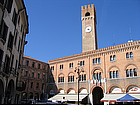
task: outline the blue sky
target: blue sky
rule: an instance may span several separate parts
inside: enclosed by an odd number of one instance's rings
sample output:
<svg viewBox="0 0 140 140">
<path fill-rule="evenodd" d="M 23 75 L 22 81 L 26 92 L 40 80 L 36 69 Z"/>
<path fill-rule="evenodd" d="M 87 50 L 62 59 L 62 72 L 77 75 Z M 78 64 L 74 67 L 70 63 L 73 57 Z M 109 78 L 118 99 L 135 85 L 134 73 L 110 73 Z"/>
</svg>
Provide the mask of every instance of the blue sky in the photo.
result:
<svg viewBox="0 0 140 140">
<path fill-rule="evenodd" d="M 25 47 L 25 55 L 37 59 L 41 61 L 47 62 L 54 59 L 75 54 L 78 54 L 82 52 L 82 41 L 81 12 L 81 6 L 89 4 L 94 4 L 96 8 L 97 18 L 97 30 L 98 48 L 103 48 L 108 47 L 114 45 L 125 43 L 131 39 L 136 40 L 140 40 L 140 0 L 38 0 L 24 0 L 29 18 L 29 33 L 26 39 L 28 43 Z"/>
</svg>

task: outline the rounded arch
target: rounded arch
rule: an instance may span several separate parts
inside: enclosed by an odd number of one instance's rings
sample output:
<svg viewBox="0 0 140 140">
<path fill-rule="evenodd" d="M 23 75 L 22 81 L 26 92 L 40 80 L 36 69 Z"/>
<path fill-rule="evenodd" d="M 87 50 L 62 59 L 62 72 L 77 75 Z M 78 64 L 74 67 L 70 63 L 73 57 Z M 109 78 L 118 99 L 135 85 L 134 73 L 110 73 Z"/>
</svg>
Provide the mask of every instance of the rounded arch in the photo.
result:
<svg viewBox="0 0 140 140">
<path fill-rule="evenodd" d="M 80 88 L 79 91 L 80 94 L 87 93 L 88 93 L 87 89 L 85 88 Z"/>
<path fill-rule="evenodd" d="M 70 72 L 69 71 L 68 76 L 75 75 L 75 73 L 74 72 Z"/>
<path fill-rule="evenodd" d="M 15 92 L 14 80 L 11 79 L 8 84 L 7 91 L 6 89 L 5 95 L 4 104 L 12 104 L 12 101 L 15 99 L 13 99 Z"/>
<path fill-rule="evenodd" d="M 104 94 L 103 96 L 103 91 L 102 87 L 98 86 L 94 88 L 92 92 L 92 97 L 94 98 L 92 98 L 94 106 L 95 105 L 103 105 L 103 103 L 99 101 L 103 98 Z"/>
<path fill-rule="evenodd" d="M 123 93 L 121 88 L 118 86 L 112 86 L 111 88 L 110 86 L 109 93 Z"/>
<path fill-rule="evenodd" d="M 72 88 L 71 88 L 67 90 L 67 94 L 76 94 L 75 90 Z"/>
<path fill-rule="evenodd" d="M 60 92 L 58 93 L 64 94 L 65 92 L 66 91 L 62 88 L 61 87 L 58 91 Z"/>
<path fill-rule="evenodd" d="M 127 87 L 126 90 L 127 93 L 140 93 L 140 87 L 139 87 L 136 85 L 131 85 Z"/>
<path fill-rule="evenodd" d="M 131 68 L 134 68 L 138 69 L 136 65 L 131 63 L 127 65 L 126 65 L 124 70 Z"/>
<path fill-rule="evenodd" d="M 111 66 L 108 70 L 108 74 L 111 70 L 116 70 L 120 71 L 119 67 L 118 67 L 114 65 L 115 66 Z"/>
<path fill-rule="evenodd" d="M 86 14 L 85 12 L 85 17 L 90 16 L 90 13 L 88 11 Z"/>
<path fill-rule="evenodd" d="M 2 99 L 4 95 L 4 85 L 2 80 L 0 78 L 0 104 L 2 104 Z"/>
<path fill-rule="evenodd" d="M 58 76 L 58 77 L 63 76 L 65 75 L 62 73 L 61 72 Z"/>
<path fill-rule="evenodd" d="M 33 98 L 33 94 L 34 93 L 30 92 L 29 97 L 29 99 L 33 99 L 34 97 Z"/>
<path fill-rule="evenodd" d="M 103 74 L 103 71 L 101 67 L 96 67 L 92 69 L 91 73 L 92 75 L 95 71 L 100 70 Z"/>
</svg>

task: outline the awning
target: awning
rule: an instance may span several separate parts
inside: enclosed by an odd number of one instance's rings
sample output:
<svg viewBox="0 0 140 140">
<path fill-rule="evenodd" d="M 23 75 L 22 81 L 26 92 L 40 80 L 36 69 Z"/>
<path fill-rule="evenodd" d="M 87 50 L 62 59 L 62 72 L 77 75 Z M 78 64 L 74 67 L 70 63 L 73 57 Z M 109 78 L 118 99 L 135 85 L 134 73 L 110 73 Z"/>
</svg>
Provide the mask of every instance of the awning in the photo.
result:
<svg viewBox="0 0 140 140">
<path fill-rule="evenodd" d="M 124 96 L 116 100 L 119 102 L 126 102 L 139 101 L 139 99 L 129 94 L 125 94 Z"/>
<path fill-rule="evenodd" d="M 57 101 L 65 101 L 63 100 L 68 101 L 78 101 L 78 94 L 70 94 L 58 93 L 58 94 L 48 99 L 48 100 Z M 88 93 L 80 93 L 79 96 L 79 101 L 83 101 L 81 100 L 84 99 L 87 95 L 88 97 Z"/>
<path fill-rule="evenodd" d="M 105 95 L 101 100 L 101 102 L 117 102 L 117 99 L 121 98 L 127 94 L 123 94 L 119 93 L 121 94 L 115 93 L 117 94 L 114 93 L 112 94 L 105 94 Z M 140 99 L 140 93 L 138 94 L 129 94 L 129 95 L 134 97 L 138 99 L 139 101 Z"/>
</svg>

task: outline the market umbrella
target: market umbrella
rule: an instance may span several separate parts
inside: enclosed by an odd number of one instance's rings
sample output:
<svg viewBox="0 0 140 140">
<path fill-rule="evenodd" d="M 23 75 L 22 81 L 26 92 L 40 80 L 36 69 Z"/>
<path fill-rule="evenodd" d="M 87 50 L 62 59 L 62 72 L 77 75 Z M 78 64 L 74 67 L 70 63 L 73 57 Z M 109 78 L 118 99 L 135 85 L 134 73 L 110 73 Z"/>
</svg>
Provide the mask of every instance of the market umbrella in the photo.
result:
<svg viewBox="0 0 140 140">
<path fill-rule="evenodd" d="M 139 101 L 137 100 L 140 100 L 132 96 L 127 93 L 127 94 L 122 97 L 117 99 L 117 101 L 124 102 Z"/>
</svg>

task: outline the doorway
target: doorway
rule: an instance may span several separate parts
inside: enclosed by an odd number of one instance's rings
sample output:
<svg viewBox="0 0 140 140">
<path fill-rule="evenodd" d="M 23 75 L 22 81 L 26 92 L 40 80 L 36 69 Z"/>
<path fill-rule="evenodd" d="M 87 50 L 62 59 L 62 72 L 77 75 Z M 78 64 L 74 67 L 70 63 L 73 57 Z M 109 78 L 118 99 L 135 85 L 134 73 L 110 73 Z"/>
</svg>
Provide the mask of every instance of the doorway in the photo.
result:
<svg viewBox="0 0 140 140">
<path fill-rule="evenodd" d="M 93 105 L 102 105 L 105 104 L 99 101 L 103 98 L 104 94 L 103 96 L 103 91 L 101 87 L 95 87 L 92 92 L 93 97 L 92 95 L 93 98 L 92 101 L 93 99 Z"/>
</svg>

